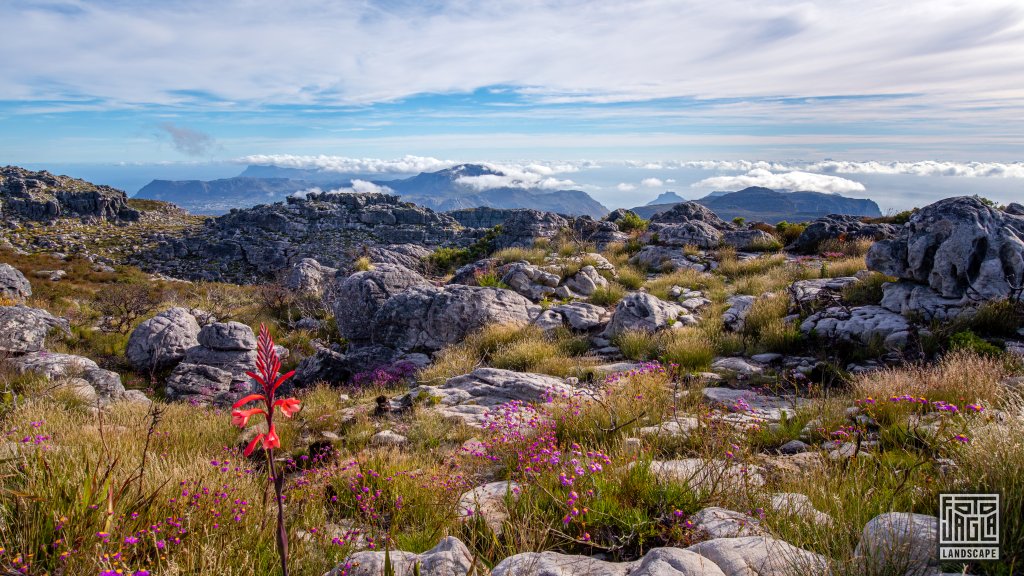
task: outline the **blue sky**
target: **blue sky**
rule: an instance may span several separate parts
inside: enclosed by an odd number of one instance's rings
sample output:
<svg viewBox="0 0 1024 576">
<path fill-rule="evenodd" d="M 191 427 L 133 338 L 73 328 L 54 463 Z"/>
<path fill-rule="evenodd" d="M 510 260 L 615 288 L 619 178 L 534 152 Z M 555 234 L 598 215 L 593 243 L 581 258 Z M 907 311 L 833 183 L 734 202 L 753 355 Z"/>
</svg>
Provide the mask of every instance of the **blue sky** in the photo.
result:
<svg viewBox="0 0 1024 576">
<path fill-rule="evenodd" d="M 1015 165 L 1024 159 L 1024 5 L 1016 1 L 740 1 L 695 2 L 640 0 L 632 2 L 572 1 L 473 2 L 226 0 L 222 1 L 8 0 L 0 4 L 0 53 L 5 70 L 0 89 L 0 163 L 43 165 L 175 164 L 176 172 L 207 174 L 251 155 L 331 156 L 392 159 L 412 155 L 447 160 L 516 163 L 590 160 L 620 166 L 622 161 L 761 160 L 814 162 L 819 160 L 984 162 Z M 609 194 L 621 184 L 640 186 L 624 179 L 593 184 Z M 996 177 L 1021 183 L 1013 169 Z M 721 170 L 707 176 L 747 173 Z"/>
</svg>

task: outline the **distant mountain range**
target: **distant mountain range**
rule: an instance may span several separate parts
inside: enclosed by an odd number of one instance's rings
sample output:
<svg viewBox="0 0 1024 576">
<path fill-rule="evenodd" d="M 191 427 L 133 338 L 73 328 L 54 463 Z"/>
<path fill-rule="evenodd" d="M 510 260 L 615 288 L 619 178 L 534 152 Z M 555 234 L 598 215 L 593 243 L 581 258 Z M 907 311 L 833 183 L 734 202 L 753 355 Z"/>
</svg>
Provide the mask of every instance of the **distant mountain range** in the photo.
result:
<svg viewBox="0 0 1024 576">
<path fill-rule="evenodd" d="M 737 217 L 742 217 L 749 221 L 762 221 L 774 224 L 783 220 L 794 222 L 808 221 L 830 214 L 842 214 L 874 217 L 881 216 L 881 212 L 877 204 L 871 200 L 850 198 L 835 194 L 805 191 L 788 192 L 759 187 L 750 187 L 736 192 L 714 192 L 703 198 L 693 201 L 708 207 L 722 219 L 731 220 Z M 645 218 L 649 218 L 655 214 L 669 210 L 679 202 L 671 202 L 635 207 L 630 210 Z"/>
<path fill-rule="evenodd" d="M 327 190 L 349 187 L 354 179 L 371 181 L 379 186 L 388 188 L 403 199 L 439 211 L 478 207 L 509 208 L 531 208 L 568 215 L 589 215 L 599 219 L 609 212 L 606 208 L 581 190 L 551 190 L 532 187 L 497 170 L 482 165 L 465 164 L 434 172 L 425 172 L 409 178 L 392 180 L 374 180 L 371 175 L 345 174 L 268 166 L 249 166 L 237 177 L 210 181 L 190 180 L 182 181 L 154 180 L 139 190 L 135 197 L 169 201 L 198 214 L 221 214 L 233 209 L 280 201 L 292 194 L 316 187 Z M 482 183 L 488 186 L 473 185 Z"/>
</svg>

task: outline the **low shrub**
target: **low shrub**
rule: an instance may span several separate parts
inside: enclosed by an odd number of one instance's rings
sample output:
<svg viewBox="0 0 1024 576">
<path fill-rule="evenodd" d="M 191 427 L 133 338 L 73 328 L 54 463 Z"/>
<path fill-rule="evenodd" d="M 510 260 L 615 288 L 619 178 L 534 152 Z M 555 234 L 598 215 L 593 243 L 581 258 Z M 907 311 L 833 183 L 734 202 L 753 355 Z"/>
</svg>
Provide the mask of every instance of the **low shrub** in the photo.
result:
<svg viewBox="0 0 1024 576">
<path fill-rule="evenodd" d="M 842 300 L 850 306 L 876 305 L 881 302 L 883 295 L 882 285 L 888 282 L 893 282 L 895 279 L 878 272 L 873 272 L 863 277 L 860 281 L 849 284 L 842 291 Z"/>
<path fill-rule="evenodd" d="M 589 297 L 589 301 L 593 304 L 600 306 L 611 306 L 617 304 L 626 294 L 627 290 L 621 285 L 616 282 L 609 282 L 607 286 L 603 287 L 597 287 Z"/>
<path fill-rule="evenodd" d="M 985 340 L 969 330 L 954 333 L 950 338 L 949 343 L 950 350 L 955 351 L 963 351 L 976 354 L 980 356 L 993 358 L 1001 356 L 1004 352 L 1001 348 Z"/>
<path fill-rule="evenodd" d="M 649 225 L 649 221 L 644 219 L 633 212 L 627 211 L 625 215 L 616 222 L 619 229 L 622 232 L 628 233 L 634 231 L 645 231 Z"/>
</svg>

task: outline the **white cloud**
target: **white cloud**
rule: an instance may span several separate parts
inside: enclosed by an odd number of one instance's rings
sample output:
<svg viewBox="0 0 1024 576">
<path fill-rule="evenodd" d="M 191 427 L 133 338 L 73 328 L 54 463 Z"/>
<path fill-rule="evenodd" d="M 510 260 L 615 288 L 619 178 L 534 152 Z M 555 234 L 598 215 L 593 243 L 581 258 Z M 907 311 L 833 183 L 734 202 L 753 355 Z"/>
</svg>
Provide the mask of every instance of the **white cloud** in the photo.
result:
<svg viewBox="0 0 1024 576">
<path fill-rule="evenodd" d="M 995 162 L 975 162 L 929 161 L 906 162 L 894 161 L 849 161 L 829 160 L 813 162 L 782 162 L 731 160 L 708 160 L 706 161 L 669 161 L 644 164 L 648 168 L 653 164 L 663 169 L 684 168 L 724 171 L 738 171 L 765 170 L 773 172 L 800 171 L 827 174 L 865 174 L 968 177 L 987 178 L 1024 178 L 1024 162 L 1005 163 Z"/>
<path fill-rule="evenodd" d="M 796 171 L 780 173 L 774 173 L 762 168 L 758 168 L 737 176 L 722 176 L 707 178 L 692 185 L 692 187 L 709 189 L 734 191 L 753 186 L 759 186 L 779 190 L 804 191 L 813 191 L 838 194 L 863 192 L 867 189 L 861 183 L 835 176 Z"/>
<path fill-rule="evenodd" d="M 358 193 L 393 193 L 392 189 L 386 186 L 381 186 L 368 181 L 358 179 L 354 179 L 349 187 L 345 187 L 327 190 L 325 193 L 320 187 L 315 187 L 293 193 L 292 198 L 305 198 L 310 194 L 319 194 L 324 193 L 332 195 L 335 194 Z"/>
<path fill-rule="evenodd" d="M 272 155 L 252 155 L 239 158 L 235 162 L 242 164 L 313 170 L 352 174 L 411 174 L 441 170 L 454 166 L 456 162 L 428 157 L 407 155 L 398 159 L 352 158 L 348 157 L 323 155 L 307 156 L 280 154 Z"/>
<path fill-rule="evenodd" d="M 477 176 L 463 176 L 456 179 L 457 183 L 478 191 L 499 188 L 514 188 L 556 190 L 577 187 L 576 183 L 570 179 L 559 179 L 552 175 L 565 171 L 574 172 L 579 169 L 573 164 L 564 163 L 552 166 L 535 163 L 530 163 L 523 166 L 504 164 L 484 163 L 483 165 L 496 173 Z"/>
<path fill-rule="evenodd" d="M 652 177 L 641 180 L 641 185 L 645 187 L 653 188 L 660 187 L 664 185 L 664 181 L 658 178 Z"/>
<path fill-rule="evenodd" d="M 617 190 L 624 192 L 632 191 L 636 190 L 636 186 L 632 184 L 622 182 L 624 183 L 620 183 L 616 186 Z"/>
</svg>

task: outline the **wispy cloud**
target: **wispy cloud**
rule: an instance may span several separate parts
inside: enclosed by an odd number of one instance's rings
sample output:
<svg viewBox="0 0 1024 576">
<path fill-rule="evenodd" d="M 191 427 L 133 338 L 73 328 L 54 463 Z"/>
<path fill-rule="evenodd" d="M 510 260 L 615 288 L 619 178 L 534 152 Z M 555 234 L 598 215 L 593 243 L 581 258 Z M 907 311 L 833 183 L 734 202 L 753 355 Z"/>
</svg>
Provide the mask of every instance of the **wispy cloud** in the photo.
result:
<svg viewBox="0 0 1024 576">
<path fill-rule="evenodd" d="M 164 122 L 157 125 L 162 134 L 170 138 L 172 144 L 177 151 L 187 155 L 196 157 L 205 155 L 212 151 L 216 144 L 215 139 L 210 135 L 204 132 L 183 126 L 179 126 L 171 122 Z"/>
<path fill-rule="evenodd" d="M 798 171 L 775 173 L 765 169 L 758 168 L 750 171 L 743 175 L 710 177 L 695 183 L 691 187 L 718 190 L 734 191 L 753 186 L 757 186 L 779 190 L 802 191 L 812 191 L 839 194 L 862 192 L 866 191 L 865 186 L 859 182 L 839 177 Z"/>
<path fill-rule="evenodd" d="M 324 155 L 304 155 L 272 154 L 270 155 L 251 155 L 236 159 L 236 163 L 251 165 L 301 169 L 350 174 L 411 174 L 436 171 L 455 166 L 457 162 L 429 157 L 408 155 L 395 159 L 364 158 Z"/>
</svg>

